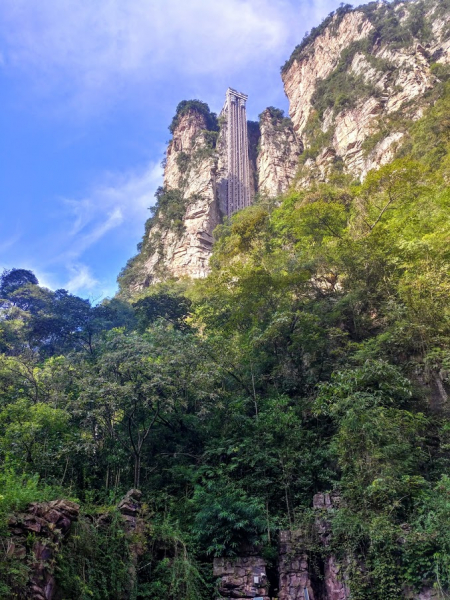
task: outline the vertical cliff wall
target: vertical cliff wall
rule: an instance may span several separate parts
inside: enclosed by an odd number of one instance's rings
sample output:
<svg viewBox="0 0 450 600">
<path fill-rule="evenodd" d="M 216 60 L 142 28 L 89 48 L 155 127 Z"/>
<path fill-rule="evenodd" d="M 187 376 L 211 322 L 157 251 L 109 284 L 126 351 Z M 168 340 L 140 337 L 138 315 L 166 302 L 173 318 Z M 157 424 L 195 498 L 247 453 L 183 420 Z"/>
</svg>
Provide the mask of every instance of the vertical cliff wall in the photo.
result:
<svg viewBox="0 0 450 600">
<path fill-rule="evenodd" d="M 147 221 L 143 241 L 138 247 L 139 253 L 128 264 L 119 278 L 122 288 L 135 293 L 151 284 L 170 277 L 188 276 L 193 277 L 204 277 L 208 271 L 208 263 L 213 241 L 212 232 L 221 220 L 221 216 L 217 196 L 217 156 L 216 147 L 218 132 L 216 115 L 210 112 L 207 105 L 199 101 L 181 102 L 171 126 L 172 137 L 166 152 L 163 187 L 158 190 L 153 216 Z"/>
<path fill-rule="evenodd" d="M 302 143 L 296 136 L 291 119 L 285 117 L 283 111 L 269 106 L 260 116 L 260 130 L 261 134 L 260 145 L 257 162 L 258 192 L 273 197 L 285 192 L 297 173 L 299 159 L 302 149 Z"/>
<path fill-rule="evenodd" d="M 337 165 L 357 177 L 364 177 L 368 171 L 392 160 L 405 131 L 405 124 L 420 117 L 424 106 L 432 102 L 432 90 L 450 59 L 449 12 L 444 3 L 434 0 L 371 4 L 353 10 L 344 6 L 311 33 L 296 49 L 281 71 L 284 87 L 290 103 L 290 113 L 296 134 L 303 142 L 305 149 L 303 160 L 310 177 L 324 179 L 332 166 Z"/>
<path fill-rule="evenodd" d="M 347 173 L 355 178 L 364 178 L 367 172 L 392 160 L 404 142 L 408 128 L 434 100 L 436 85 L 450 76 L 450 12 L 447 2 L 436 0 L 412 0 L 405 2 L 373 3 L 354 9 L 344 4 L 300 42 L 282 69 L 282 80 L 290 105 L 290 120 L 278 109 L 270 107 L 262 112 L 259 124 L 248 123 L 250 188 L 252 196 L 262 195 L 274 197 L 286 192 L 290 186 L 304 186 L 313 181 L 326 181 L 335 171 Z M 204 102 L 196 101 L 181 102 L 171 127 L 172 137 L 167 150 L 163 187 L 158 193 L 158 203 L 154 216 L 146 223 L 146 232 L 137 256 L 131 260 L 119 278 L 122 288 L 132 293 L 166 277 L 204 277 L 208 273 L 214 230 L 227 212 L 227 187 L 228 167 L 226 118 L 217 120 Z"/>
<path fill-rule="evenodd" d="M 205 277 L 209 271 L 209 259 L 211 255 L 214 230 L 227 214 L 228 166 L 227 121 L 223 118 L 220 123 L 205 103 L 196 100 L 181 102 L 171 125 L 172 138 L 169 142 L 164 163 L 164 183 L 156 194 L 157 202 L 151 218 L 147 221 L 143 240 L 138 249 L 138 254 L 129 262 L 118 278 L 122 291 L 127 294 L 135 294 L 152 284 L 168 278 L 186 276 L 197 278 Z M 252 199 L 257 191 L 257 149 L 259 141 L 259 124 L 248 122 L 248 186 Z"/>
<path fill-rule="evenodd" d="M 155 279 L 160 279 L 165 274 L 176 276 L 187 275 L 193 277 L 204 277 L 208 270 L 208 260 L 213 240 L 212 232 L 220 221 L 219 209 L 216 200 L 216 172 L 215 145 L 216 131 L 208 129 L 212 124 L 208 122 L 209 114 L 200 113 L 194 106 L 181 116 L 175 126 L 172 139 L 168 146 L 164 174 L 164 186 L 160 200 L 160 204 L 149 232 L 149 246 L 153 248 L 144 264 L 144 270 Z M 175 193 L 179 199 L 180 214 L 174 219 L 170 219 L 171 207 Z M 163 205 L 166 196 L 168 205 Z"/>
</svg>

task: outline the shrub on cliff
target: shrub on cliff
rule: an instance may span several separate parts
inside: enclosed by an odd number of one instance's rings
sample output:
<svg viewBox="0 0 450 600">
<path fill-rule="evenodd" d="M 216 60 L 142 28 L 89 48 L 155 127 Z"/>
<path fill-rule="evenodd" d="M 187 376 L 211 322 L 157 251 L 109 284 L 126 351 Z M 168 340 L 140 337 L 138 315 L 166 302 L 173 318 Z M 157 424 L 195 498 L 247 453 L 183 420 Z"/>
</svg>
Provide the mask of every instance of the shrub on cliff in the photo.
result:
<svg viewBox="0 0 450 600">
<path fill-rule="evenodd" d="M 191 111 L 194 111 L 204 116 L 206 123 L 206 129 L 210 131 L 217 131 L 218 129 L 217 115 L 211 112 L 207 103 L 199 100 L 183 100 L 178 104 L 175 115 L 169 127 L 169 130 L 173 135 L 180 121 L 181 117 L 187 114 Z"/>
</svg>

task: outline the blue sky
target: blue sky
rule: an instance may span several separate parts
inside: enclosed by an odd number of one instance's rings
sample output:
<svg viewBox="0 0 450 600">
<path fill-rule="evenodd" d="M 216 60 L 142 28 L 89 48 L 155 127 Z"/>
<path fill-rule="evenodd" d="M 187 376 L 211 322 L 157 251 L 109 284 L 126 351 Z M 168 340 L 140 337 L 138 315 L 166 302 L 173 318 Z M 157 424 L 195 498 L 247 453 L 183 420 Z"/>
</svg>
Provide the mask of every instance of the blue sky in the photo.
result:
<svg viewBox="0 0 450 600">
<path fill-rule="evenodd" d="M 76 294 L 96 300 L 115 294 L 117 273 L 135 253 L 158 186 L 162 180 L 161 162 L 169 135 L 168 127 L 179 100 L 197 98 L 207 102 L 212 110 L 220 111 L 228 85 L 249 94 L 248 117 L 254 119 L 269 104 L 287 109 L 279 69 L 304 34 L 340 4 L 334 0 L 0 0 L 0 269 L 15 267 L 33 269 L 42 284 L 52 288 L 63 287 Z"/>
</svg>

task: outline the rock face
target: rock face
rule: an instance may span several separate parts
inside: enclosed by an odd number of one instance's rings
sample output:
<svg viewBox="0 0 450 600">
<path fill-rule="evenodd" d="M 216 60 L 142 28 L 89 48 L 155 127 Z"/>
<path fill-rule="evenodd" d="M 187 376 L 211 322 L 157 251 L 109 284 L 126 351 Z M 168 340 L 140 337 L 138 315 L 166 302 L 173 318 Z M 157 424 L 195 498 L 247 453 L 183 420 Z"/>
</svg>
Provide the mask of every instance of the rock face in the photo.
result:
<svg viewBox="0 0 450 600">
<path fill-rule="evenodd" d="M 219 578 L 219 584 L 218 589 L 222 598 L 233 598 L 237 600 L 245 600 L 251 598 L 259 598 L 262 600 L 270 600 L 268 594 L 268 584 L 266 572 L 266 565 L 263 558 L 256 556 L 244 556 L 232 558 L 214 558 L 213 573 L 214 577 Z"/>
<path fill-rule="evenodd" d="M 123 518 L 125 525 L 125 530 L 127 533 L 131 533 L 139 527 L 139 520 L 141 508 L 141 503 L 142 491 L 131 488 L 119 503 L 117 507 Z"/>
<path fill-rule="evenodd" d="M 365 38 L 373 27 L 362 13 L 356 11 L 345 15 L 339 23 L 336 16 L 329 25 L 318 37 L 307 46 L 301 56 L 293 59 L 291 64 L 282 72 L 282 77 L 286 94 L 290 104 L 289 112 L 293 122 L 296 133 L 301 136 L 306 126 L 310 114 L 313 109 L 312 98 L 316 88 L 318 80 L 322 80 L 329 76 L 338 64 L 342 51 L 355 41 Z"/>
<path fill-rule="evenodd" d="M 325 179 L 330 166 L 338 161 L 347 173 L 363 178 L 367 172 L 392 160 L 396 147 L 403 136 L 402 121 L 418 119 L 428 101 L 425 94 L 435 86 L 437 79 L 435 65 L 449 63 L 450 57 L 448 29 L 450 15 L 443 13 L 437 0 L 423 4 L 418 0 L 391 6 L 385 2 L 353 10 L 341 9 L 301 47 L 296 50 L 283 69 L 282 78 L 290 104 L 289 110 L 297 136 L 303 141 L 308 159 L 305 165 L 314 178 Z M 383 30 L 383 19 L 395 24 L 396 31 L 389 33 Z M 425 24 L 421 29 L 417 24 L 422 17 Z"/>
<path fill-rule="evenodd" d="M 279 600 L 319 600 L 312 588 L 307 556 L 300 532 L 286 530 L 280 532 L 279 545 Z"/>
<path fill-rule="evenodd" d="M 284 118 L 283 112 L 275 109 L 268 108 L 260 115 L 260 129 L 261 133 L 260 148 L 257 160 L 258 191 L 271 197 L 284 193 L 294 179 L 297 172 L 299 159 L 302 149 L 301 142 L 297 139 L 291 119 Z"/>
<path fill-rule="evenodd" d="M 448 74 L 450 59 L 450 15 L 447 5 L 439 0 L 410 0 L 396 3 L 375 2 L 353 9 L 343 5 L 310 34 L 296 49 L 281 71 L 284 88 L 289 101 L 291 120 L 284 118 L 283 112 L 271 107 L 262 112 L 259 125 L 248 123 L 250 170 L 252 191 L 273 197 L 285 192 L 291 184 L 300 187 L 315 181 L 327 181 L 335 170 L 362 180 L 371 169 L 378 168 L 392 160 L 403 142 L 408 123 L 419 118 L 433 99 L 433 87 Z M 146 232 L 139 255 L 130 262 L 121 278 L 123 287 L 135 292 L 164 278 L 186 276 L 199 278 L 208 275 L 215 227 L 222 222 L 225 207 L 227 163 L 226 121 L 218 131 L 211 131 L 211 113 L 195 106 L 202 103 L 193 100 L 191 108 L 178 115 L 167 151 L 164 175 L 165 210 L 154 216 Z"/>
<path fill-rule="evenodd" d="M 221 220 L 216 193 L 216 160 L 206 133 L 207 123 L 204 115 L 193 109 L 181 117 L 168 146 L 164 174 L 164 189 L 169 190 L 177 190 L 186 208 L 183 217 L 183 226 L 177 230 L 166 227 L 156 219 L 154 226 L 150 229 L 148 243 L 156 246 L 143 265 L 145 280 L 143 286 L 169 275 L 177 277 L 184 275 L 195 277 L 204 277 L 208 272 L 208 262 L 213 241 L 212 232 Z"/>
<path fill-rule="evenodd" d="M 144 554 L 145 524 L 141 514 L 142 507 L 141 503 L 142 491 L 135 489 L 130 489 L 118 505 L 118 509 L 122 516 L 124 523 L 125 534 L 130 538 L 131 542 L 129 549 L 132 561 L 129 574 L 129 581 L 128 588 L 123 596 L 123 600 L 127 600 L 132 597 L 132 590 L 134 589 L 137 577 L 138 563 L 139 558 Z"/>
<path fill-rule="evenodd" d="M 323 593 L 325 600 L 347 600 L 350 596 L 350 591 L 346 582 L 346 577 L 341 565 L 338 562 L 333 554 L 327 554 L 324 559 L 324 573 L 323 577 L 324 589 Z M 329 546 L 331 538 L 331 524 L 329 518 L 329 511 L 339 507 L 340 503 L 340 497 L 336 494 L 322 493 L 314 494 L 313 501 L 313 507 L 316 512 L 315 526 L 321 542 L 325 549 Z"/>
<path fill-rule="evenodd" d="M 163 188 L 159 192 L 160 208 L 153 218 L 149 221 L 139 255 L 127 267 L 125 271 L 133 271 L 131 281 L 127 285 L 135 293 L 152 284 L 167 278 L 187 276 L 195 278 L 205 277 L 208 273 L 213 241 L 213 231 L 222 221 L 226 212 L 228 161 L 226 121 L 222 125 L 220 131 L 210 130 L 216 116 L 197 109 L 195 105 L 179 116 L 166 152 Z M 250 190 L 252 198 L 257 190 L 257 176 L 256 157 L 259 138 L 259 124 L 248 122 L 248 135 Z"/>
<path fill-rule="evenodd" d="M 9 526 L 11 537 L 7 539 L 7 557 L 24 560 L 30 570 L 26 596 L 22 596 L 20 591 L 18 597 L 24 597 L 34 600 L 52 600 L 55 594 L 56 586 L 54 574 L 55 558 L 62 541 L 70 529 L 72 522 L 78 518 L 79 512 L 79 505 L 66 500 L 57 500 L 52 502 L 32 503 L 25 512 L 17 515 L 10 519 Z M 31 535 L 35 537 L 30 550 L 27 551 L 27 538 Z"/>
</svg>

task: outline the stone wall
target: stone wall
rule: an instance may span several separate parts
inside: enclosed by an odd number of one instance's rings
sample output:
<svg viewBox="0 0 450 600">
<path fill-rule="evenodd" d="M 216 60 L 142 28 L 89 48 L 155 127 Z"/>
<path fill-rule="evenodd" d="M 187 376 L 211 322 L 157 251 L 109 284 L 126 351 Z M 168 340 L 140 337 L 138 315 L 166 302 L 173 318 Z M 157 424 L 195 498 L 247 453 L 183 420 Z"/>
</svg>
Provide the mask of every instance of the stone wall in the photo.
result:
<svg viewBox="0 0 450 600">
<path fill-rule="evenodd" d="M 266 571 L 266 564 L 263 558 L 256 556 L 241 556 L 243 557 L 223 558 L 214 558 L 213 571 L 214 577 L 219 578 L 218 590 L 221 598 L 232 598 L 238 600 L 245 600 L 251 598 L 259 598 L 262 600 L 270 600 L 268 593 L 269 586 Z"/>
<path fill-rule="evenodd" d="M 79 506 L 73 502 L 65 500 L 55 500 L 57 501 L 30 504 L 26 512 L 17 514 L 9 520 L 10 537 L 6 539 L 8 557 L 22 560 L 29 570 L 29 578 L 25 595 L 21 590 L 17 590 L 17 598 L 27 598 L 31 600 L 53 600 L 56 590 L 56 584 L 54 574 L 56 556 L 62 541 L 69 531 L 72 523 L 79 517 Z M 30 549 L 29 544 L 30 535 L 34 538 Z"/>
<path fill-rule="evenodd" d="M 286 530 L 280 532 L 279 543 L 279 561 L 278 565 L 279 573 L 279 593 L 278 600 L 318 600 L 318 596 L 314 593 L 311 581 L 308 562 L 308 557 L 302 542 L 301 532 Z"/>
</svg>

